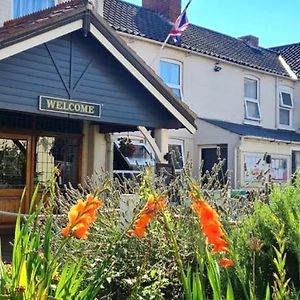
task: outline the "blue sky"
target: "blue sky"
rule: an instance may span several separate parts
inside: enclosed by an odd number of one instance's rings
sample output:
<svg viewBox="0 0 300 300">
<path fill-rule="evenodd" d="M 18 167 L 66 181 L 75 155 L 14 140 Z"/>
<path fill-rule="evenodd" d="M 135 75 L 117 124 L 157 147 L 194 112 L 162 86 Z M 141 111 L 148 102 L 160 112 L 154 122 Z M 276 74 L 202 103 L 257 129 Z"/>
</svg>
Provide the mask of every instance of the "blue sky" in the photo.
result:
<svg viewBox="0 0 300 300">
<path fill-rule="evenodd" d="M 251 34 L 259 37 L 259 44 L 263 47 L 269 47 L 300 42 L 300 0 L 288 0 L 284 1 L 280 0 L 193 0 L 188 9 L 188 18 L 191 23 L 211 29 L 231 36 L 236 37 Z M 138 5 L 141 5 L 141 0 L 124 0 Z M 188 0 L 182 0 L 183 8 Z"/>
</svg>

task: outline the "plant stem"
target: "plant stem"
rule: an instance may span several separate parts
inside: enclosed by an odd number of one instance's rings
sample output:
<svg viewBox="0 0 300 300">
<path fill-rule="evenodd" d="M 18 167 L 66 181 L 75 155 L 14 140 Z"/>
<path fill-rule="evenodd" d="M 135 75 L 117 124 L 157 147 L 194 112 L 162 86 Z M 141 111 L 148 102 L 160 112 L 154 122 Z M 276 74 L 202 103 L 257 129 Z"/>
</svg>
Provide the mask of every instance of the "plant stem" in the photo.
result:
<svg viewBox="0 0 300 300">
<path fill-rule="evenodd" d="M 170 224 L 170 222 L 164 212 L 162 212 L 163 219 L 165 227 L 166 227 L 167 233 L 171 241 L 173 248 L 175 257 L 179 270 L 181 277 L 184 290 L 186 299 L 188 300 L 192 300 L 191 293 L 190 289 L 189 291 L 189 286 L 187 282 L 187 279 L 185 275 L 183 264 L 179 251 L 179 247 L 175 236 Z"/>
</svg>

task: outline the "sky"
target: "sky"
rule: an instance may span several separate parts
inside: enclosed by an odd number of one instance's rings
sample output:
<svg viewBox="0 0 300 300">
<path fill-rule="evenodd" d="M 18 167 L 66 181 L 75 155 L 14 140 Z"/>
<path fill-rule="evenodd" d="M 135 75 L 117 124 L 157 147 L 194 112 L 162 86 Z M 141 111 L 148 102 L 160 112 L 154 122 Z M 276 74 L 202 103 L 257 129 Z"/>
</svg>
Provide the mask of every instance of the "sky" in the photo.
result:
<svg viewBox="0 0 300 300">
<path fill-rule="evenodd" d="M 259 45 L 266 48 L 270 47 L 295 43 L 300 43 L 300 0 L 222 0 L 193 0 L 187 11 L 188 18 L 191 23 L 235 37 L 238 37 L 250 34 L 259 37 Z M 141 0 L 124 0 L 137 5 L 141 5 Z M 189 0 L 182 0 L 182 6 L 183 8 Z"/>
</svg>

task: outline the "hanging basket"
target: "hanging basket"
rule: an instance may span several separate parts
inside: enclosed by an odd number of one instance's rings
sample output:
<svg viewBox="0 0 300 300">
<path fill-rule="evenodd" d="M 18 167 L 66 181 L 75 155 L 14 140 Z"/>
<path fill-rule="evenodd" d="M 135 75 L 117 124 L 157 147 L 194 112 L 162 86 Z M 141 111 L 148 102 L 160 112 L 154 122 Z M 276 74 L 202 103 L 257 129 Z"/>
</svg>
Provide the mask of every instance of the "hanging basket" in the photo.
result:
<svg viewBox="0 0 300 300">
<path fill-rule="evenodd" d="M 133 142 L 128 138 L 120 138 L 118 139 L 119 143 L 119 148 L 121 153 L 126 157 L 131 157 L 134 153 L 136 149 L 135 145 L 131 143 Z"/>
</svg>

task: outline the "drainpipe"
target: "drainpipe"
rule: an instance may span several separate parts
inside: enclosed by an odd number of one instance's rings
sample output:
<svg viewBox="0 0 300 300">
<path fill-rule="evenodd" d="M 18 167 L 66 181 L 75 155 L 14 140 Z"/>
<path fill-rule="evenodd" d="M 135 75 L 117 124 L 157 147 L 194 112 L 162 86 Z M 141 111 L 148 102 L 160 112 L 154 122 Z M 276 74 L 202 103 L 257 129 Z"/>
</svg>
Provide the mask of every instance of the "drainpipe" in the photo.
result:
<svg viewBox="0 0 300 300">
<path fill-rule="evenodd" d="M 234 188 L 236 189 L 238 186 L 238 170 L 243 166 L 239 166 L 239 161 L 240 147 L 243 142 L 244 139 L 241 135 L 240 138 L 236 145 L 234 149 Z"/>
<path fill-rule="evenodd" d="M 278 85 L 278 78 L 279 77 L 275 76 L 275 106 L 276 104 L 275 110 L 276 114 L 275 112 L 275 128 L 277 128 L 279 123 L 279 99 L 278 94 L 279 96 Z"/>
</svg>

